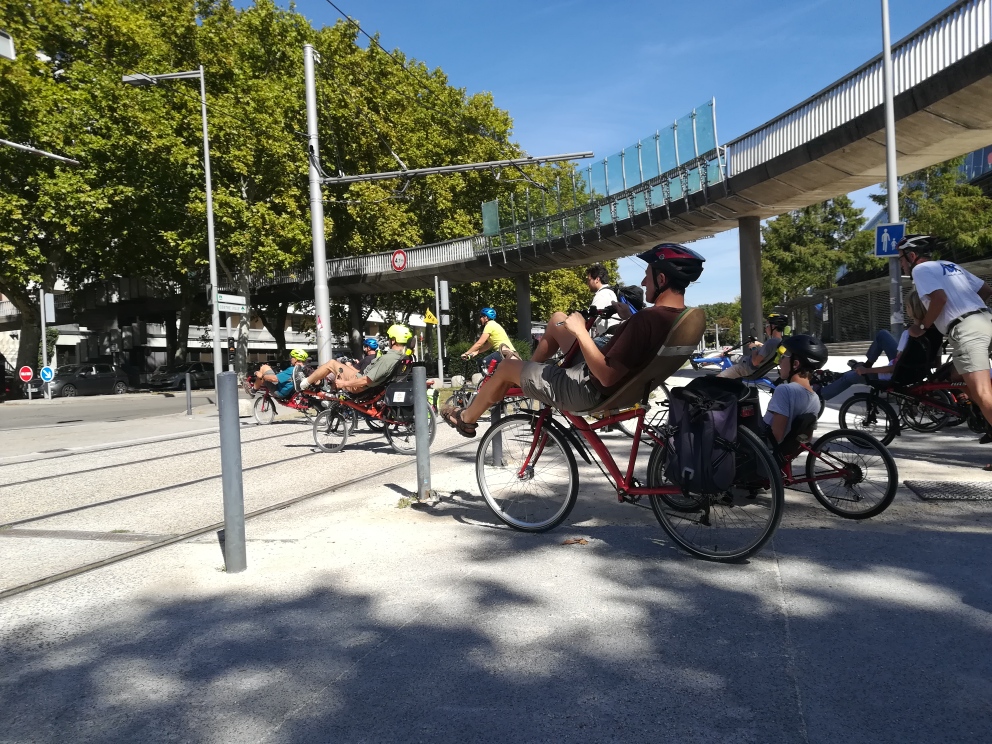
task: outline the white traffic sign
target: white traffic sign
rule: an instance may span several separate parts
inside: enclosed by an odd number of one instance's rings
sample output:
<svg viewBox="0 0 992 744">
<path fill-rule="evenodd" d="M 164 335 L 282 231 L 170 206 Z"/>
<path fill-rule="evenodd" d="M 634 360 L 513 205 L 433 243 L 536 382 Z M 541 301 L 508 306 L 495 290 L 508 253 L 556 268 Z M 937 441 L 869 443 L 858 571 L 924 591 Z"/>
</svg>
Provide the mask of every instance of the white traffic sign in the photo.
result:
<svg viewBox="0 0 992 744">
<path fill-rule="evenodd" d="M 33 379 L 34 375 L 33 369 L 29 366 L 24 365 L 20 368 L 18 373 L 21 381 L 25 382 L 29 382 Z"/>
<path fill-rule="evenodd" d="M 247 314 L 247 305 L 245 296 L 217 293 L 217 303 L 218 311 L 222 312 L 243 314 Z"/>
<path fill-rule="evenodd" d="M 49 366 L 44 366 L 40 371 L 40 377 L 44 383 L 49 383 L 53 380 L 54 376 L 54 372 L 53 368 Z"/>
<path fill-rule="evenodd" d="M 407 255 L 405 251 L 401 249 L 397 249 L 392 255 L 391 260 L 391 266 L 397 272 L 402 271 L 407 267 Z"/>
<path fill-rule="evenodd" d="M 875 243 L 875 251 L 874 255 L 877 257 L 898 257 L 898 252 L 896 246 L 902 239 L 905 234 L 905 223 L 901 223 L 880 224 L 876 226 Z"/>
</svg>

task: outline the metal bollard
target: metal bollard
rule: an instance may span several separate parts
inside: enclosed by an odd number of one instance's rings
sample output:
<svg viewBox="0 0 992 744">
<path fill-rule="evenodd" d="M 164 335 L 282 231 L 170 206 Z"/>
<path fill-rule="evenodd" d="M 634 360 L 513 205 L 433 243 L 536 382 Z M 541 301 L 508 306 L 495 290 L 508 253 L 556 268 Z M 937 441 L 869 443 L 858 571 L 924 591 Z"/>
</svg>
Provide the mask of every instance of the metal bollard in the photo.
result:
<svg viewBox="0 0 992 744">
<path fill-rule="evenodd" d="M 498 433 L 492 438 L 493 463 L 494 467 L 503 467 L 502 448 L 502 435 Z M 501 402 L 497 402 L 491 409 L 491 424 L 494 428 L 500 423 L 502 412 Z"/>
<path fill-rule="evenodd" d="M 217 389 L 219 414 L 224 517 L 224 554 L 227 573 L 237 573 L 246 570 L 245 522 L 244 509 L 237 374 L 233 372 L 224 372 L 217 375 Z"/>
<path fill-rule="evenodd" d="M 426 377 L 426 368 L 423 363 L 413 364 L 412 370 L 414 405 L 414 417 L 417 469 L 417 497 L 418 501 L 432 498 L 430 463 L 430 437 Z"/>
<path fill-rule="evenodd" d="M 191 380 L 191 376 L 189 372 L 186 372 L 185 376 L 186 408 L 186 415 L 190 418 L 192 415 L 192 403 Z"/>
</svg>

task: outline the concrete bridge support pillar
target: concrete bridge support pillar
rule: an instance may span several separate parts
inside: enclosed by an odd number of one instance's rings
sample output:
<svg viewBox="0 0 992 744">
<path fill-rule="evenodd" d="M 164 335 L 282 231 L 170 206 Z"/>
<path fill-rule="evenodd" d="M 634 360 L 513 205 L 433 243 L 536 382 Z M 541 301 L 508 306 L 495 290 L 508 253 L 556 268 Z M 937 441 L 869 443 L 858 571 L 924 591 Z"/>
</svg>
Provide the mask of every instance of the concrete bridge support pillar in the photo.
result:
<svg viewBox="0 0 992 744">
<path fill-rule="evenodd" d="M 532 327 L 531 308 L 530 277 L 526 274 L 519 274 L 515 277 L 516 291 L 516 297 L 518 324 L 516 335 L 518 339 L 527 341 L 530 344 Z"/>
<path fill-rule="evenodd" d="M 760 217 L 741 217 L 739 221 L 739 241 L 742 323 L 745 336 L 751 334 L 761 339 L 763 331 L 761 254 Z"/>
</svg>

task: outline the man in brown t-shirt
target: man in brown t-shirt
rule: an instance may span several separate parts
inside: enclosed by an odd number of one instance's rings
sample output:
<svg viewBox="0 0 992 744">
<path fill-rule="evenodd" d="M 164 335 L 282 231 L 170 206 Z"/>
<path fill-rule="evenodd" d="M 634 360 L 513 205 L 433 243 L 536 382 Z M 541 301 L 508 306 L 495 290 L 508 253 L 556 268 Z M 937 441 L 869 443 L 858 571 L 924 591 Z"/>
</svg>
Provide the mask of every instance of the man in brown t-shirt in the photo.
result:
<svg viewBox="0 0 992 744">
<path fill-rule="evenodd" d="M 475 436 L 477 420 L 512 387 L 519 386 L 526 395 L 565 410 L 576 411 L 590 410 L 604 400 L 649 363 L 664 341 L 677 318 L 685 308 L 684 290 L 701 275 L 704 258 L 692 250 L 677 244 L 663 243 L 637 256 L 648 264 L 643 282 L 650 307 L 635 314 L 618 327 L 613 338 L 601 352 L 587 331 L 585 318 L 579 312 L 566 317 L 563 313 L 555 313 L 549 321 L 546 332 L 529 362 L 506 360 L 499 365 L 491 378 L 480 388 L 471 405 L 464 409 L 446 405 L 441 412 L 446 422 L 467 437 Z M 568 349 L 577 342 L 582 358 L 567 368 L 542 363 L 560 349 Z"/>
</svg>

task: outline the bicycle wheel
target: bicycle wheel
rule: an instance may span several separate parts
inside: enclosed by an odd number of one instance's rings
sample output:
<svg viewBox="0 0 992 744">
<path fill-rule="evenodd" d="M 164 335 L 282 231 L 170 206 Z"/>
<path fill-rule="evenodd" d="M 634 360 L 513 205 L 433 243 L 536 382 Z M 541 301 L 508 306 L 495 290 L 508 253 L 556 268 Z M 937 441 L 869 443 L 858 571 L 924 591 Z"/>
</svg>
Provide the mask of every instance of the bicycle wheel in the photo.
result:
<svg viewBox="0 0 992 744">
<path fill-rule="evenodd" d="M 255 398 L 252 405 L 252 414 L 257 424 L 264 425 L 270 424 L 274 419 L 276 403 L 267 395 L 263 395 Z"/>
<path fill-rule="evenodd" d="M 900 415 L 903 423 L 909 428 L 919 432 L 935 432 L 947 425 L 953 416 L 942 409 L 954 407 L 953 400 L 947 391 L 941 390 L 932 390 L 918 397 L 907 398 L 900 400 Z"/>
<path fill-rule="evenodd" d="M 341 451 L 347 442 L 350 428 L 347 418 L 342 412 L 339 406 L 335 405 L 321 412 L 314 421 L 313 428 L 313 435 L 316 446 L 324 452 L 333 453 Z"/>
<path fill-rule="evenodd" d="M 655 516 L 669 537 L 684 550 L 698 557 L 722 562 L 739 561 L 756 553 L 772 536 L 780 521 L 784 506 L 784 492 L 780 471 L 769 450 L 759 437 L 746 428 L 739 428 L 736 451 L 723 454 L 735 458 L 735 482 L 724 492 L 708 494 L 651 495 L 650 500 Z M 671 484 L 664 471 L 671 444 L 653 448 L 648 465 L 647 484 L 652 488 Z"/>
<path fill-rule="evenodd" d="M 416 439 L 415 424 L 411 423 L 388 425 L 385 431 L 387 441 L 398 454 L 416 455 Z M 429 443 L 433 444 L 436 433 L 436 417 L 432 407 L 428 405 L 429 437 Z"/>
<path fill-rule="evenodd" d="M 542 532 L 552 529 L 566 519 L 576 502 L 578 490 L 578 471 L 574 456 L 563 435 L 544 422 L 541 428 L 540 441 L 535 443 L 537 418 L 526 414 L 520 414 L 506 418 L 489 429 L 480 442 L 476 457 L 476 473 L 480 490 L 488 506 L 501 521 L 513 528 L 527 532 Z"/>
<path fill-rule="evenodd" d="M 898 470 L 893 458 L 884 446 L 875 438 L 867 434 L 841 430 L 835 430 L 824 435 L 813 444 L 806 462 L 806 476 L 814 496 L 830 512 L 849 519 L 866 519 L 881 513 L 889 506 L 895 496 L 898 485 Z"/>
<path fill-rule="evenodd" d="M 847 399 L 840 408 L 839 413 L 840 428 L 869 434 L 880 440 L 882 444 L 887 445 L 892 441 L 899 429 L 898 415 L 891 405 L 875 396 L 865 393 L 858 393 Z"/>
</svg>

